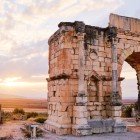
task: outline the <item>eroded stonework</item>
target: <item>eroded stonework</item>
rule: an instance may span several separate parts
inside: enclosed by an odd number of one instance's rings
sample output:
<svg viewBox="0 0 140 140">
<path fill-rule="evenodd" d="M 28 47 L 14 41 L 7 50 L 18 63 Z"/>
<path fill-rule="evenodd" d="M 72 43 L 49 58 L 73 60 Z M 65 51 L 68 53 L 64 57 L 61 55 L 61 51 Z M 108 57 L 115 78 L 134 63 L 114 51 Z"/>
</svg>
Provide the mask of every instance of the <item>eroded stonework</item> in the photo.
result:
<svg viewBox="0 0 140 140">
<path fill-rule="evenodd" d="M 59 24 L 59 30 L 55 32 L 53 36 L 50 37 L 49 42 L 49 69 L 48 88 L 48 113 L 49 115 L 46 124 L 47 129 L 60 135 L 68 134 L 79 135 L 89 135 L 94 133 L 117 132 L 125 132 L 126 128 L 125 124 L 121 120 L 121 88 L 120 86 L 121 82 L 124 78 L 120 77 L 121 72 L 124 61 L 128 62 L 136 71 L 137 73 L 139 96 L 138 100 L 140 103 L 140 20 L 111 14 L 110 17 L 109 25 L 107 28 L 103 28 L 86 25 L 82 22 L 77 21 L 73 23 L 67 22 L 63 22 Z"/>
</svg>

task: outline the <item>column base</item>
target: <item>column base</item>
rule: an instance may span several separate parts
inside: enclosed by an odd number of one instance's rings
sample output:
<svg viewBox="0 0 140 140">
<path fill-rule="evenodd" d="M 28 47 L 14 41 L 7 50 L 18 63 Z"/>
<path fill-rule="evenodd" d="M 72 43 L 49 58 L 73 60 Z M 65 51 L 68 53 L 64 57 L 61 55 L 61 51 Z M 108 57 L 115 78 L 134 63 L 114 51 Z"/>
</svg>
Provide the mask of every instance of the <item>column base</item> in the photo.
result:
<svg viewBox="0 0 140 140">
<path fill-rule="evenodd" d="M 47 130 L 57 134 L 58 135 L 69 135 L 71 134 L 77 136 L 86 136 L 94 134 L 109 133 L 123 133 L 127 131 L 127 128 L 124 122 L 120 119 L 114 119 L 111 118 L 107 119 L 99 119 L 98 120 L 96 119 L 90 120 L 89 119 L 88 124 L 82 125 L 61 125 L 57 123 L 52 122 L 48 120 L 46 121 L 46 125 L 45 125 Z"/>
<path fill-rule="evenodd" d="M 72 132 L 71 125 L 61 125 L 57 123 L 47 120 L 45 123 L 45 128 L 49 131 L 57 134 L 58 135 L 68 135 L 72 134 Z"/>
<path fill-rule="evenodd" d="M 120 119 L 118 121 L 116 118 L 115 123 L 113 127 L 113 132 L 116 133 L 122 133 L 127 132 L 127 128 L 125 123 Z"/>
<path fill-rule="evenodd" d="M 73 125 L 72 128 L 72 134 L 76 136 L 85 136 L 92 135 L 91 127 L 88 125 Z"/>
<path fill-rule="evenodd" d="M 88 121 L 89 124 L 92 128 L 92 134 L 98 134 L 105 133 L 109 133 L 113 132 L 113 130 L 114 120 L 112 119 L 93 119 Z"/>
<path fill-rule="evenodd" d="M 110 118 L 108 119 L 97 119 L 89 120 L 88 123 L 91 128 L 91 130 L 92 134 L 96 134 L 107 133 L 114 133 L 112 132 L 117 133 L 122 133 L 127 131 L 126 125 L 124 124 L 125 123 L 120 120 L 122 119 L 117 120 Z"/>
</svg>

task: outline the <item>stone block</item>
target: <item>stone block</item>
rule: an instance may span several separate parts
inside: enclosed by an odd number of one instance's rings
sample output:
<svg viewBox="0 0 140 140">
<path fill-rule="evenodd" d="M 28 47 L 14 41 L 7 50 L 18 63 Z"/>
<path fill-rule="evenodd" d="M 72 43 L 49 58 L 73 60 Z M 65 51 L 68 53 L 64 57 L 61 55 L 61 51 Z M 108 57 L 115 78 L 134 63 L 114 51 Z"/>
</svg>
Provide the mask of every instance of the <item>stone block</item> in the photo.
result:
<svg viewBox="0 0 140 140">
<path fill-rule="evenodd" d="M 78 136 L 82 136 L 91 135 L 92 134 L 91 129 L 92 128 L 88 125 L 73 125 L 72 128 L 72 134 Z"/>
<path fill-rule="evenodd" d="M 73 106 L 73 110 L 78 111 L 87 111 L 87 106 Z"/>
<path fill-rule="evenodd" d="M 117 117 L 121 116 L 122 111 L 110 111 L 112 112 L 112 116 Z"/>
<path fill-rule="evenodd" d="M 76 136 L 87 136 L 92 134 L 92 131 L 90 130 L 81 130 L 73 129 L 72 134 Z"/>
<path fill-rule="evenodd" d="M 100 111 L 92 111 L 91 114 L 93 116 L 100 116 L 101 115 Z"/>
<path fill-rule="evenodd" d="M 97 101 L 97 98 L 93 96 L 91 96 L 88 98 L 90 102 L 94 102 Z"/>
<path fill-rule="evenodd" d="M 127 132 L 127 129 L 126 124 L 125 124 L 122 122 L 117 123 L 119 122 L 115 122 L 115 124 L 113 128 L 113 132 L 116 133 L 122 133 Z"/>
<path fill-rule="evenodd" d="M 92 129 L 92 133 L 108 133 L 113 131 L 114 120 L 112 119 L 94 119 L 89 121 L 88 122 L 89 125 Z"/>
<path fill-rule="evenodd" d="M 102 110 L 102 106 L 100 105 L 101 106 L 97 106 L 97 111 L 98 111 Z"/>
<path fill-rule="evenodd" d="M 62 135 L 70 135 L 72 132 L 71 128 L 64 129 L 58 128 L 56 130 L 56 134 L 61 136 Z"/>
<path fill-rule="evenodd" d="M 90 111 L 96 110 L 96 106 L 87 106 L 87 109 Z"/>
<path fill-rule="evenodd" d="M 92 133 L 95 134 L 99 134 L 104 132 L 104 131 L 103 127 L 94 127 L 96 128 L 92 128 Z"/>
<path fill-rule="evenodd" d="M 106 115 L 109 117 L 111 117 L 112 113 L 110 110 L 106 110 Z"/>
<path fill-rule="evenodd" d="M 80 125 L 84 125 L 85 124 L 86 126 L 87 122 L 87 118 L 76 118 L 76 124 Z"/>
<path fill-rule="evenodd" d="M 86 111 L 87 112 L 79 111 L 73 111 L 73 116 L 77 118 L 87 118 L 89 115 L 90 114 Z"/>
<path fill-rule="evenodd" d="M 59 118 L 58 116 L 58 122 L 61 124 L 71 124 L 71 118 L 69 117 L 64 116 L 60 116 Z"/>
<path fill-rule="evenodd" d="M 62 116 L 68 117 L 68 112 L 66 112 L 58 111 L 58 115 L 59 117 Z"/>
<path fill-rule="evenodd" d="M 87 103 L 87 97 L 76 97 L 76 103 L 85 103 L 83 104 Z"/>
<path fill-rule="evenodd" d="M 106 110 L 111 110 L 111 106 L 110 105 L 106 105 Z"/>
<path fill-rule="evenodd" d="M 121 111 L 122 107 L 123 106 L 111 106 L 111 110 L 117 111 Z"/>
<path fill-rule="evenodd" d="M 58 100 L 56 101 L 60 101 L 62 103 L 74 103 L 75 102 L 75 98 L 73 97 L 63 96 L 65 97 L 58 97 Z"/>
<path fill-rule="evenodd" d="M 93 106 L 93 102 L 89 102 L 89 100 L 87 104 L 89 106 Z"/>
<path fill-rule="evenodd" d="M 99 102 L 94 102 L 94 105 L 96 105 L 100 106 L 102 104 Z"/>
<path fill-rule="evenodd" d="M 101 113 L 101 114 L 104 118 L 106 115 L 106 110 L 102 110 Z"/>
<path fill-rule="evenodd" d="M 91 120 L 89 121 L 88 122 L 88 123 L 92 129 L 92 133 L 103 133 L 103 125 L 101 121 L 102 120 Z"/>
</svg>

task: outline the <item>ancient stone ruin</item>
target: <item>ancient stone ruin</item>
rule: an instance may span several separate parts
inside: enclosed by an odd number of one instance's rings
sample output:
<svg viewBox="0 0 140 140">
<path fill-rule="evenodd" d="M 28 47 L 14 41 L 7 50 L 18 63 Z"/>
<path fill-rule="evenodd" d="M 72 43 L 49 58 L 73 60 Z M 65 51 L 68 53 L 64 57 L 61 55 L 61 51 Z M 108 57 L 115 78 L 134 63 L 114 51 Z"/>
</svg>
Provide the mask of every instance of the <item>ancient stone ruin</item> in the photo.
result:
<svg viewBox="0 0 140 140">
<path fill-rule="evenodd" d="M 46 122 L 46 128 L 50 131 L 54 132 L 60 135 L 68 134 L 79 135 L 90 135 L 96 133 L 119 132 L 125 132 L 126 128 L 125 124 L 121 120 L 121 95 L 122 95 L 120 86 L 121 82 L 124 78 L 120 77 L 121 72 L 124 61 L 128 63 L 135 69 L 137 74 L 138 90 L 138 100 L 140 106 L 140 20 L 138 19 L 120 16 L 111 13 L 108 27 L 104 28 L 86 25 L 82 22 L 76 21 L 74 23 L 68 22 L 62 22 L 58 25 L 59 29 L 50 37 L 49 42 L 49 69 L 48 88 L 48 119 Z"/>
</svg>

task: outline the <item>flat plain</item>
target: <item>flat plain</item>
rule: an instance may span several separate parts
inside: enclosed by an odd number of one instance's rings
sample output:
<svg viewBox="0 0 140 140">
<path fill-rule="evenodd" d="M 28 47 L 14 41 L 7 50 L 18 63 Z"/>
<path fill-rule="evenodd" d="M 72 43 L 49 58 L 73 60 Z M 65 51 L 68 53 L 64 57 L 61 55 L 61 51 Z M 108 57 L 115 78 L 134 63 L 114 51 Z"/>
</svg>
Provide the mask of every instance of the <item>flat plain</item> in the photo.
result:
<svg viewBox="0 0 140 140">
<path fill-rule="evenodd" d="M 43 99 L 45 100 L 41 99 L 43 100 L 39 99 L 41 100 L 37 99 L 28 99 L 14 98 L 10 99 L 6 98 L 7 99 L 0 99 L 0 104 L 2 105 L 2 109 L 5 111 L 13 111 L 14 108 L 23 108 L 25 111 L 30 112 L 32 111 L 37 112 L 45 112 L 47 109 L 47 100 Z"/>
</svg>

